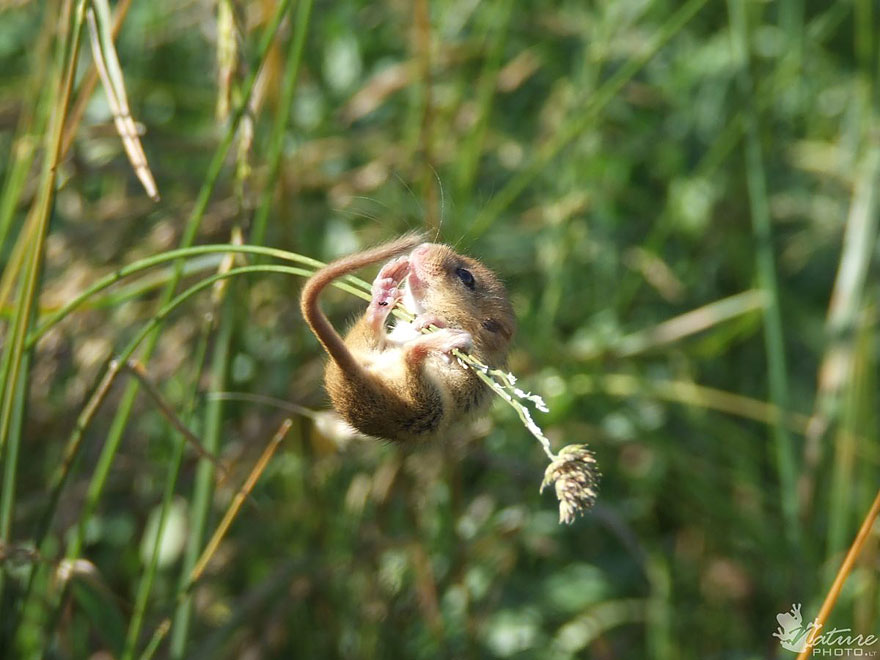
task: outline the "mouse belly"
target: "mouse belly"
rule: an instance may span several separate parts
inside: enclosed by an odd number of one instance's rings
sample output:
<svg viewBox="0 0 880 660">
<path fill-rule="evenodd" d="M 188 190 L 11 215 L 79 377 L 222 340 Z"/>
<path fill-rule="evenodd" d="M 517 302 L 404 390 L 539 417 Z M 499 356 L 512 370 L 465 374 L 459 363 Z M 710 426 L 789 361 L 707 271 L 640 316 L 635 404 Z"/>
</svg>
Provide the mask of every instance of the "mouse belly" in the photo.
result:
<svg viewBox="0 0 880 660">
<path fill-rule="evenodd" d="M 349 424 L 364 434 L 399 442 L 427 442 L 442 437 L 456 419 L 455 402 L 443 380 L 432 376 L 424 364 L 419 370 L 407 369 L 402 349 L 396 348 L 355 354 L 363 369 L 355 374 L 344 373 L 333 360 L 328 363 L 325 373 L 325 385 L 334 407 Z"/>
</svg>

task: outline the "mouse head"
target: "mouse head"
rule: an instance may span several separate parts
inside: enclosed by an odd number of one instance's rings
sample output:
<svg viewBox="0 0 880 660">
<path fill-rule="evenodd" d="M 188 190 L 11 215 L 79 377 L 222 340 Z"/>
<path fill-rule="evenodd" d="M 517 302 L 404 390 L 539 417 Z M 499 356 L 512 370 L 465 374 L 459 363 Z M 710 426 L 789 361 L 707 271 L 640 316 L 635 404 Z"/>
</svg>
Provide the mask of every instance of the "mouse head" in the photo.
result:
<svg viewBox="0 0 880 660">
<path fill-rule="evenodd" d="M 515 328 L 515 317 L 504 286 L 496 275 L 479 261 L 456 253 L 450 247 L 440 244 L 424 243 L 415 248 L 409 256 L 410 268 L 408 279 L 407 306 L 418 314 L 428 313 L 442 319 L 448 327 L 457 327 L 468 331 L 474 339 L 474 355 L 494 366 L 503 366 Z"/>
</svg>

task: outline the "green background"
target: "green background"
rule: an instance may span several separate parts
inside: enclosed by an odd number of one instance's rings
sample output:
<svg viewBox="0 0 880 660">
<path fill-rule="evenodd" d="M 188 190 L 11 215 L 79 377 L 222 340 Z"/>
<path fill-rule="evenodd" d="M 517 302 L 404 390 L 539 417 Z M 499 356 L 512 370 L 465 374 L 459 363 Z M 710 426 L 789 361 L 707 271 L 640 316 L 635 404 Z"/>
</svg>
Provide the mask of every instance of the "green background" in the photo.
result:
<svg viewBox="0 0 880 660">
<path fill-rule="evenodd" d="M 597 506 L 570 526 L 559 525 L 553 494 L 538 492 L 547 459 L 511 409 L 496 401 L 488 421 L 442 445 L 409 449 L 371 441 L 344 442 L 300 413 L 192 592 L 190 615 L 177 607 L 181 581 L 287 412 L 249 393 L 323 411 L 322 352 L 299 315 L 297 276 L 261 273 L 229 280 L 227 288 L 188 299 L 162 324 L 146 373 L 178 417 L 231 467 L 218 484 L 188 446 L 175 479 L 181 437 L 142 390 L 124 415 L 131 375 L 121 374 L 90 422 L 57 504 L 47 499 L 72 429 L 108 364 L 155 314 L 173 274 L 167 266 L 124 280 L 51 328 L 22 364 L 27 380 L 2 460 L 0 643 L 10 657 L 84 658 L 99 652 L 140 654 L 166 616 L 174 622 L 155 657 L 450 658 L 791 658 L 774 637 L 777 615 L 802 602 L 804 622 L 812 620 L 873 499 L 877 482 L 877 356 L 878 8 L 869 2 L 488 1 L 292 2 L 275 34 L 270 29 L 275 2 L 133 2 L 116 40 L 125 88 L 162 201 L 148 199 L 125 156 L 102 85 L 87 97 L 81 91 L 92 66 L 88 29 L 83 29 L 73 100 L 85 112 L 58 170 L 34 317 L 51 313 L 105 274 L 193 238 L 196 244 L 244 240 L 325 260 L 419 228 L 490 265 L 508 285 L 520 325 L 509 363 L 524 389 L 543 395 L 551 411 L 534 415 L 555 446 L 589 443 L 603 475 Z M 56 77 L 64 62 L 65 2 L 16 2 L 0 10 L 0 239 L 5 279 L 40 186 L 49 118 L 59 107 Z M 870 537 L 827 625 L 878 635 L 877 539 Z M 335 292 L 324 303 L 340 326 L 364 307 L 358 298 Z M 219 255 L 190 258 L 178 291 L 217 271 Z M 151 589 L 142 586 L 164 496 L 168 515 Z M 82 560 L 62 591 L 63 558 L 78 534 Z M 9 343 L 19 289 L 4 299 L 4 345 Z M 110 438 L 118 440 L 96 495 L 94 475 Z M 249 79 L 260 70 L 243 123 L 235 115 Z M 34 546 L 47 506 L 52 522 L 42 547 Z M 132 630 L 139 588 L 143 590 L 143 620 Z"/>
</svg>

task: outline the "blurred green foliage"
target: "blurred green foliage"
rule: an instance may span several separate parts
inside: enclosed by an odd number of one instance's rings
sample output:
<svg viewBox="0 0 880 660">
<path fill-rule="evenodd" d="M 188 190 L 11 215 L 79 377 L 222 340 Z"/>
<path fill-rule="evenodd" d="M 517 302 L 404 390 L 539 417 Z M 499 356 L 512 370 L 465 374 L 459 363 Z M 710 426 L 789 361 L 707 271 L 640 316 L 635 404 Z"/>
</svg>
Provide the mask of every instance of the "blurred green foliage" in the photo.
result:
<svg viewBox="0 0 880 660">
<path fill-rule="evenodd" d="M 451 658 L 754 658 L 778 655 L 775 615 L 802 601 L 805 620 L 811 620 L 875 493 L 878 476 L 876 200 L 878 13 L 875 3 L 600 1 L 317 2 L 307 16 L 294 5 L 262 63 L 258 47 L 276 3 L 232 2 L 235 33 L 219 29 L 215 3 L 133 2 L 116 41 L 128 97 L 162 201 L 147 199 L 125 157 L 99 83 L 60 170 L 38 306 L 49 313 L 114 268 L 177 246 L 230 117 L 217 114 L 218 97 L 240 104 L 243 80 L 262 66 L 248 113 L 207 207 L 196 242 L 248 241 L 262 202 L 269 202 L 264 244 L 325 260 L 421 226 L 490 264 L 506 280 L 521 324 L 510 366 L 524 388 L 544 395 L 551 412 L 536 419 L 556 445 L 588 442 L 604 475 L 598 505 L 572 526 L 559 526 L 553 496 L 538 494 L 546 458 L 510 409 L 498 404 L 472 437 L 410 450 L 375 442 L 339 443 L 300 415 L 193 592 L 194 611 L 183 647 L 160 643 L 157 657 Z M 98 299 L 51 330 L 33 351 L 11 523 L 5 547 L 0 639 L 12 657 L 80 658 L 122 650 L 179 439 L 152 401 L 140 393 L 79 555 L 89 563 L 54 617 L 19 612 L 32 566 L 49 565 L 56 574 L 83 510 L 86 489 L 123 395 L 124 383 L 115 384 L 90 426 L 38 560 L 29 551 L 66 438 L 107 363 L 155 313 L 169 271 Z M 146 370 L 168 402 L 199 436 L 216 420 L 220 455 L 234 466 L 210 496 L 209 534 L 287 412 L 249 399 L 218 402 L 209 389 L 261 395 L 320 410 L 328 405 L 319 384 L 323 355 L 298 314 L 299 282 L 285 275 L 233 279 L 221 304 L 203 294 L 170 317 Z M 0 173 L 9 188 L 17 150 L 39 138 L 51 109 L 47 96 L 62 3 L 23 1 L 0 9 Z M 192 522 L 197 456 L 186 450 L 137 651 L 175 608 L 185 536 Z M 830 624 L 879 634 L 876 536 L 847 584 Z M 0 254 L 7 264 L 36 192 L 37 165 L 13 191 L 14 213 Z M 280 102 L 291 72 L 287 52 L 298 24 L 306 39 L 290 107 Z M 339 324 L 363 307 L 359 299 L 334 293 L 326 302 Z M 781 319 L 782 350 L 764 333 L 774 309 Z M 185 284 L 216 271 L 220 257 L 203 259 Z M 36 603 L 51 603 L 56 580 L 37 581 Z M 797 482 L 785 484 L 780 459 L 789 448 Z M 775 363 L 783 369 L 782 390 L 771 392 L 767 373 Z M 218 75 L 220 46 L 232 49 L 232 67 Z M 85 43 L 78 71 L 82 82 L 92 62 Z M 760 274 L 759 255 L 768 255 L 775 281 Z M 768 236 L 755 219 L 763 205 L 771 222 Z M 708 304 L 751 290 L 719 311 Z M 831 294 L 850 305 L 835 313 Z"/>
</svg>

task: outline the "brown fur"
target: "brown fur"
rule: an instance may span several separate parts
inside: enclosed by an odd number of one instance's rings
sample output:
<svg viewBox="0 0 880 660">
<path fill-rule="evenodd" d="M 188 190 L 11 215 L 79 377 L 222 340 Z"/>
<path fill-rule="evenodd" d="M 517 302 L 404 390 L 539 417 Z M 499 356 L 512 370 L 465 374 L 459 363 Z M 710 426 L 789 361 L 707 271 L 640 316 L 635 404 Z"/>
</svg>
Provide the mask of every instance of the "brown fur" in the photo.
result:
<svg viewBox="0 0 880 660">
<path fill-rule="evenodd" d="M 422 442 L 445 436 L 456 424 L 480 409 L 487 400 L 488 389 L 473 373 L 447 357 L 451 348 L 467 348 L 475 357 L 493 366 L 503 366 L 515 327 L 513 312 L 502 283 L 490 270 L 476 260 L 458 254 L 446 245 L 422 243 L 408 256 L 385 265 L 374 285 L 374 296 L 366 313 L 357 321 L 342 341 L 316 304 L 320 292 L 331 281 L 371 263 L 387 260 L 415 246 L 419 237 L 408 236 L 391 243 L 332 262 L 308 281 L 301 296 L 304 316 L 331 358 L 325 372 L 325 385 L 335 408 L 351 425 L 366 434 L 406 443 Z M 390 306 L 388 295 L 395 290 L 394 281 L 403 271 L 419 314 L 416 325 L 434 324 L 443 328 L 438 332 L 421 335 L 407 329 L 404 339 L 386 333 L 384 321 Z M 463 283 L 456 270 L 464 268 L 475 278 L 472 289 Z"/>
</svg>

